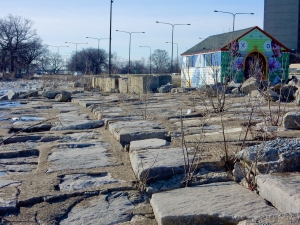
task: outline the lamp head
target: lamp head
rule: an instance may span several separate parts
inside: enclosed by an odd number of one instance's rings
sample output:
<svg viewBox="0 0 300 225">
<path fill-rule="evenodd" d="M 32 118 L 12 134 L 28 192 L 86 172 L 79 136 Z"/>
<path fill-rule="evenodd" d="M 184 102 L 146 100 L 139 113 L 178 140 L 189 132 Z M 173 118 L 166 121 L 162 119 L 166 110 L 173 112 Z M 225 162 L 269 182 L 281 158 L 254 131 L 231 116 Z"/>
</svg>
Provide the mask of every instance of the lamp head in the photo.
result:
<svg viewBox="0 0 300 225">
<path fill-rule="evenodd" d="M 157 20 L 156 23 L 159 23 Z"/>
<path fill-rule="evenodd" d="M 219 12 L 216 10 L 214 10 L 214 12 Z"/>
<path fill-rule="evenodd" d="M 188 24 L 186 25 L 190 25 L 192 24 Z"/>
<path fill-rule="evenodd" d="M 251 13 L 249 14 L 254 15 L 254 13 Z"/>
</svg>

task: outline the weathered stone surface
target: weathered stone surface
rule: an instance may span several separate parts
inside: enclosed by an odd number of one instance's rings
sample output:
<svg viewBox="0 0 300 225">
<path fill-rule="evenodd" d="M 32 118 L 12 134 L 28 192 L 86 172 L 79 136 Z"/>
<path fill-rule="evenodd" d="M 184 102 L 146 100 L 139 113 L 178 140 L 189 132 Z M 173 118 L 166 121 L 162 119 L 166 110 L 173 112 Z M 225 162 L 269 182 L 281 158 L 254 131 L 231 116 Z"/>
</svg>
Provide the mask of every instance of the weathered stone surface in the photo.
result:
<svg viewBox="0 0 300 225">
<path fill-rule="evenodd" d="M 61 92 L 59 91 L 55 91 L 47 90 L 49 91 L 44 91 L 42 94 L 42 96 L 47 98 L 50 99 L 55 99 L 55 97 Z"/>
<path fill-rule="evenodd" d="M 0 97 L 0 100 L 8 100 L 8 96 L 6 95 L 4 95 Z"/>
<path fill-rule="evenodd" d="M 18 93 L 17 93 L 14 91 L 10 90 L 10 92 L 9 90 L 7 94 L 6 94 L 9 100 L 13 100 L 18 99 L 18 95 L 19 97 Z"/>
<path fill-rule="evenodd" d="M 62 91 L 57 95 L 55 97 L 55 101 L 60 102 L 67 102 L 71 100 L 71 97 L 72 93 L 67 91 Z"/>
<path fill-rule="evenodd" d="M 79 110 L 77 106 L 74 106 L 74 104 L 68 103 L 56 103 L 58 104 L 53 104 L 52 107 L 57 109 L 62 113 L 70 112 L 73 111 L 77 111 Z"/>
<path fill-rule="evenodd" d="M 289 225 L 299 225 L 300 223 L 300 219 L 299 221 L 300 215 L 300 214 L 282 214 L 280 215 L 272 215 L 259 218 L 245 220 L 238 223 L 238 225 Z"/>
<path fill-rule="evenodd" d="M 128 200 L 128 196 L 121 192 L 110 196 L 101 195 L 97 197 L 87 199 L 76 205 L 60 223 L 62 225 L 70 225 L 68 224 L 77 225 L 93 225 L 98 224 L 96 225 L 118 224 L 122 222 L 130 221 L 132 215 L 125 213 L 134 208 L 134 205 Z"/>
<path fill-rule="evenodd" d="M 0 183 L 0 213 L 6 213 L 10 211 L 16 210 L 17 208 L 18 191 L 17 188 L 20 184 L 21 186 L 21 181 L 9 180 L 2 180 L 1 178 Z"/>
<path fill-rule="evenodd" d="M 223 182 L 221 183 L 215 183 L 185 188 L 159 193 L 152 195 L 151 203 L 158 225 L 168 225 L 211 224 L 235 224 L 247 218 L 254 218 L 263 216 L 279 214 L 279 211 L 265 203 L 264 199 L 252 192 L 233 182 Z"/>
<path fill-rule="evenodd" d="M 166 149 L 149 149 L 133 151 L 129 153 L 131 163 L 133 170 L 136 175 L 140 180 L 145 179 L 149 182 L 153 182 L 154 180 L 165 179 L 169 178 L 176 174 L 182 174 L 184 171 L 184 161 L 181 148 L 172 148 Z"/>
<path fill-rule="evenodd" d="M 4 141 L 5 144 L 15 143 L 20 142 L 35 141 L 39 140 L 43 136 L 37 135 L 19 135 L 12 137 Z"/>
<path fill-rule="evenodd" d="M 135 141 L 130 142 L 130 151 L 145 149 L 158 148 L 165 147 L 163 146 L 168 146 L 169 144 L 170 143 L 163 139 L 159 139 L 156 138 L 152 139 L 147 139 Z"/>
<path fill-rule="evenodd" d="M 258 172 L 263 174 L 273 172 L 289 172 L 300 171 L 300 143 L 299 139 L 275 139 L 277 140 L 268 141 L 259 145 L 252 146 L 244 149 L 236 154 L 236 158 L 244 162 L 250 167 L 255 160 L 258 153 L 258 158 L 256 168 L 251 169 L 257 169 Z"/>
<path fill-rule="evenodd" d="M 245 81 L 242 85 L 240 89 L 242 93 L 248 94 L 252 92 L 254 90 L 258 90 L 259 86 L 259 82 L 253 77 L 251 77 Z"/>
<path fill-rule="evenodd" d="M 22 130 L 24 131 L 22 132 L 33 132 L 48 131 L 50 130 L 52 126 L 50 122 L 46 122 L 41 124 L 36 124 L 40 122 L 34 121 L 27 122 L 19 121 L 17 122 L 15 122 L 12 126 L 11 131 L 16 132 Z"/>
<path fill-rule="evenodd" d="M 251 98 L 257 98 L 262 97 L 262 93 L 258 90 L 252 90 L 251 93 Z"/>
<path fill-rule="evenodd" d="M 60 184 L 59 185 L 60 190 L 63 191 L 74 191 L 87 189 L 95 187 L 98 187 L 102 185 L 113 183 L 122 182 L 111 177 L 112 176 L 108 173 L 102 173 L 100 174 L 77 174 L 65 175 L 63 176 Z"/>
<path fill-rule="evenodd" d="M 168 133 L 163 127 L 156 122 L 142 120 L 140 121 L 121 121 L 109 124 L 109 130 L 111 133 L 115 138 L 117 140 L 122 144 L 127 144 L 131 142 L 131 141 L 147 139 L 156 138 L 162 139 L 166 139 L 166 137 Z"/>
<path fill-rule="evenodd" d="M 57 131 L 58 130 L 80 130 L 93 129 L 101 127 L 104 125 L 104 121 L 102 120 L 95 120 L 95 121 L 77 122 L 75 122 L 69 125 L 65 126 L 60 126 L 59 127 L 60 123 L 56 123 L 57 126 L 51 128 L 51 130 Z"/>
<path fill-rule="evenodd" d="M 300 113 L 296 112 L 289 112 L 285 114 L 283 118 L 283 127 L 287 129 L 300 129 Z"/>
<path fill-rule="evenodd" d="M 270 90 L 268 90 L 263 93 L 265 99 L 268 100 L 275 102 L 279 100 L 280 99 L 280 95 L 275 92 L 276 91 Z"/>
<path fill-rule="evenodd" d="M 158 88 L 158 92 L 161 93 L 165 93 L 170 92 L 171 89 L 176 87 L 176 85 L 174 84 L 169 83 L 167 84 L 162 86 Z"/>
<path fill-rule="evenodd" d="M 280 94 L 282 99 L 282 100 L 287 101 L 293 100 L 295 99 L 294 96 L 296 92 L 298 89 L 297 87 L 289 85 L 285 85 L 280 91 L 278 94 Z"/>
<path fill-rule="evenodd" d="M 52 153 L 49 155 L 48 160 L 51 164 L 48 169 L 47 172 L 59 171 L 69 169 L 81 169 L 94 168 L 115 165 L 111 156 L 107 151 L 110 146 L 110 144 L 98 141 L 98 142 L 79 143 L 67 144 L 63 144 L 56 146 L 52 148 Z"/>
<path fill-rule="evenodd" d="M 300 173 L 285 173 L 281 174 L 276 174 L 260 175 L 256 176 L 257 187 L 260 195 L 267 200 L 280 211 L 283 213 L 300 213 L 300 185 L 299 187 L 300 179 Z"/>
</svg>

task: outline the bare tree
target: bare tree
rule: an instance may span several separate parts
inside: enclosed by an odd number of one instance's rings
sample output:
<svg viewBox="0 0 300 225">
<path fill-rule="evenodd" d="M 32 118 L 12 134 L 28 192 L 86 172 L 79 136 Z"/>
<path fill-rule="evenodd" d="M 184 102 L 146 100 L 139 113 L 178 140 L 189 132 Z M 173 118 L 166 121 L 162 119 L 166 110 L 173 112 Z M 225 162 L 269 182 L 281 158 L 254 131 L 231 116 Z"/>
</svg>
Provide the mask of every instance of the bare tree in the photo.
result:
<svg viewBox="0 0 300 225">
<path fill-rule="evenodd" d="M 153 69 L 155 73 L 164 73 L 168 71 L 169 71 L 170 67 L 170 58 L 167 51 L 166 50 L 156 49 L 152 55 L 151 58 L 152 56 Z"/>
<path fill-rule="evenodd" d="M 2 63 L 1 67 L 2 71 L 9 70 L 12 74 L 16 69 L 16 65 L 19 64 L 18 61 L 21 58 L 23 61 L 25 59 L 20 57 L 24 52 L 24 48 L 30 46 L 34 43 L 35 47 L 42 48 L 41 43 L 38 37 L 36 31 L 32 28 L 33 24 L 31 20 L 23 18 L 18 16 L 8 15 L 7 17 L 0 19 L 0 44 Z M 30 61 L 27 57 L 27 63 Z M 32 58 L 31 62 L 34 60 Z"/>
<path fill-rule="evenodd" d="M 77 63 L 76 60 L 76 55 L 74 54 L 69 61 L 68 65 L 67 66 L 70 70 L 74 70 L 74 65 L 77 64 L 77 69 L 88 74 L 96 74 L 106 70 L 107 67 L 108 55 L 105 50 L 101 49 L 100 48 L 99 55 L 99 59 L 98 56 L 98 49 L 92 48 L 88 48 L 86 49 L 82 49 L 81 51 L 77 52 Z"/>
</svg>

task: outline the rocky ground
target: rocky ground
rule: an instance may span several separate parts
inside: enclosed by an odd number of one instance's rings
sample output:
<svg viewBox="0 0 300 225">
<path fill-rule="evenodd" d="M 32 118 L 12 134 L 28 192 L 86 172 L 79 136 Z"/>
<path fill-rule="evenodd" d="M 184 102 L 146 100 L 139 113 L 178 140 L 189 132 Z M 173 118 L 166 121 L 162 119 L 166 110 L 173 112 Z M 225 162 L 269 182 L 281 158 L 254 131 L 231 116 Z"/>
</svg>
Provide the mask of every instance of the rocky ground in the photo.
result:
<svg viewBox="0 0 300 225">
<path fill-rule="evenodd" d="M 161 225 L 178 224 L 300 224 L 299 177 L 300 143 L 298 139 L 300 132 L 297 128 L 288 129 L 298 116 L 298 106 L 293 103 L 266 102 L 265 97 L 246 95 L 227 95 L 224 113 L 214 113 L 209 98 L 205 98 L 194 91 L 183 93 L 157 93 L 138 95 L 132 95 L 113 93 L 103 93 L 85 88 L 83 82 L 53 80 L 47 81 L 20 81 L 2 82 L 0 86 L 10 90 L 17 86 L 31 94 L 23 98 L 21 94 L 14 95 L 11 91 L 11 100 L 4 98 L 0 104 L 0 224 L 101 224 L 146 225 L 157 224 Z M 292 112 L 293 117 L 288 121 L 288 117 L 283 115 Z M 276 115 L 280 115 L 277 123 L 273 122 Z"/>
</svg>

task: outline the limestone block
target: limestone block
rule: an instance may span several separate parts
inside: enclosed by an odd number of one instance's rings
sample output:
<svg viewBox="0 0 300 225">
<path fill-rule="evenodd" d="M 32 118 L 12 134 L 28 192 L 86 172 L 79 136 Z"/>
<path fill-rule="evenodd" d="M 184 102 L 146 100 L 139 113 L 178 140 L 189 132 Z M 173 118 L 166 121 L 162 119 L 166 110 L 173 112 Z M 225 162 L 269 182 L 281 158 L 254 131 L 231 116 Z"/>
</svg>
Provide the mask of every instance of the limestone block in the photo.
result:
<svg viewBox="0 0 300 225">
<path fill-rule="evenodd" d="M 283 213 L 300 213 L 300 185 L 299 187 L 300 179 L 300 173 L 285 173 L 283 174 L 274 174 L 260 175 L 256 176 L 256 180 L 259 193 L 260 197 L 261 196 L 270 202 L 280 211 Z"/>
<path fill-rule="evenodd" d="M 191 187 L 178 189 L 154 194 L 150 202 L 152 206 L 158 225 L 179 225 L 202 224 L 237 224 L 238 222 L 248 218 L 255 218 L 263 216 L 280 214 L 280 212 L 273 207 L 266 204 L 263 198 L 252 192 L 233 182 L 224 182 L 220 183 L 214 183 Z"/>
</svg>

